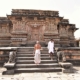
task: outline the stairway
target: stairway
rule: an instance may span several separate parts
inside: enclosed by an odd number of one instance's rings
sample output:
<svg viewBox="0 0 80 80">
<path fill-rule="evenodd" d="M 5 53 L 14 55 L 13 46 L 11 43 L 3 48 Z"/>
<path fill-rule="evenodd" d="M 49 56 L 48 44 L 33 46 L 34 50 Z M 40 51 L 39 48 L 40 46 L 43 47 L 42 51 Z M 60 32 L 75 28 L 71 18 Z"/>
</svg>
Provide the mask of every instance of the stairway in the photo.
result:
<svg viewBox="0 0 80 80">
<path fill-rule="evenodd" d="M 52 61 L 49 57 L 49 53 L 48 55 L 47 47 L 46 49 L 45 46 L 41 52 L 41 63 L 38 65 L 37 66 L 34 62 L 33 49 L 33 47 L 21 47 L 23 48 L 18 48 L 18 51 L 16 57 L 16 61 L 15 72 L 18 73 L 22 73 L 35 72 L 60 72 L 62 70 L 57 61 L 56 55 L 54 55 L 54 59 Z"/>
</svg>

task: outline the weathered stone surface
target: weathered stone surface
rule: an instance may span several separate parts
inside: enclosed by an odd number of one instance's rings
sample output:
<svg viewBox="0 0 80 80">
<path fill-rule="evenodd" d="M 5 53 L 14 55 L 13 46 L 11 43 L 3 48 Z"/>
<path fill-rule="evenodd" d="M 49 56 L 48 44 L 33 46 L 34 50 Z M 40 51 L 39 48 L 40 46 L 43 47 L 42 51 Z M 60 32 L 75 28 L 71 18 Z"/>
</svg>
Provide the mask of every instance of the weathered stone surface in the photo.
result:
<svg viewBox="0 0 80 80">
<path fill-rule="evenodd" d="M 72 63 L 66 62 L 64 63 L 58 63 L 60 64 L 62 68 L 62 72 L 65 73 L 73 73 L 74 71 Z"/>
<path fill-rule="evenodd" d="M 67 69 L 63 68 L 62 71 L 64 73 L 74 73 L 74 70 L 71 68 Z"/>
<path fill-rule="evenodd" d="M 8 68 L 6 67 L 14 67 L 15 65 L 15 63 L 5 63 L 4 66 L 4 67 Z"/>
<path fill-rule="evenodd" d="M 58 11 L 54 11 L 42 10 L 30 10 L 24 9 L 26 10 L 22 9 L 12 9 L 12 11 L 11 15 L 7 15 L 7 17 L 0 17 L 0 44 L 1 44 L 0 46 L 21 46 L 21 44 L 23 44 L 25 38 L 25 45 L 27 41 L 34 41 L 38 40 L 47 42 L 50 38 L 53 38 L 55 42 L 56 45 L 54 46 L 66 46 L 64 47 L 69 46 L 75 46 L 74 33 L 75 29 L 76 31 L 77 29 L 74 24 L 70 24 L 68 20 L 69 19 L 63 19 L 63 17 L 60 17 Z"/>
<path fill-rule="evenodd" d="M 15 71 L 13 70 L 6 70 L 8 71 L 3 71 L 3 73 L 1 74 L 6 75 L 14 75 Z"/>
<path fill-rule="evenodd" d="M 11 75 L 15 73 L 14 66 L 15 68 L 15 63 L 5 63 L 4 66 L 7 70 L 5 72 L 4 70 L 2 74 L 4 75 L 8 74 L 6 75 Z"/>
<path fill-rule="evenodd" d="M 61 63 L 63 62 L 59 63 L 61 67 L 67 69 L 71 69 L 73 67 L 72 63 L 67 62 L 63 63 Z"/>
</svg>

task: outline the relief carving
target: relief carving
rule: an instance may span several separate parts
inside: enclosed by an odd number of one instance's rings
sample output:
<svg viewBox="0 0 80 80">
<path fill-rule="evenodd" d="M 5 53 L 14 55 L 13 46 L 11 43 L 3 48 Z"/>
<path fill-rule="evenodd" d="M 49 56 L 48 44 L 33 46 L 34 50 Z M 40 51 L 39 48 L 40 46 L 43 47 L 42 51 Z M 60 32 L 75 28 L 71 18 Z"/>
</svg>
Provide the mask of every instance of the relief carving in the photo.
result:
<svg viewBox="0 0 80 80">
<path fill-rule="evenodd" d="M 56 25 L 54 20 L 49 21 L 51 22 L 47 22 L 46 21 L 45 32 L 52 32 L 53 33 L 57 31 L 57 25 Z"/>
<path fill-rule="evenodd" d="M 0 34 L 2 31 L 2 26 L 0 26 Z"/>
<path fill-rule="evenodd" d="M 42 40 L 43 39 L 42 35 L 45 28 L 45 26 L 43 22 L 40 22 L 37 21 L 33 22 L 28 22 L 28 31 L 30 36 L 31 34 L 31 40 L 35 40 L 33 41 L 38 40 Z M 31 32 L 30 33 L 30 31 L 31 31 Z"/>
<path fill-rule="evenodd" d="M 37 28 L 43 25 L 41 22 L 30 22 L 28 23 L 30 27 Z"/>
<path fill-rule="evenodd" d="M 49 29 L 49 23 L 47 22 L 45 26 L 45 31 L 47 32 Z"/>
<path fill-rule="evenodd" d="M 68 34 L 69 36 L 73 36 L 73 31 L 71 30 L 69 30 Z"/>
<path fill-rule="evenodd" d="M 8 33 L 8 27 L 6 26 L 2 26 L 2 32 L 4 33 Z"/>
<path fill-rule="evenodd" d="M 50 22 L 49 27 L 50 25 L 50 30 L 53 31 L 57 30 L 57 27 L 54 20 Z"/>
<path fill-rule="evenodd" d="M 25 22 L 19 21 L 18 21 L 14 23 L 13 26 L 13 31 L 25 31 L 26 30 L 26 26 Z"/>
<path fill-rule="evenodd" d="M 66 29 L 62 27 L 61 26 L 60 31 L 61 36 L 62 34 L 66 34 Z"/>
</svg>

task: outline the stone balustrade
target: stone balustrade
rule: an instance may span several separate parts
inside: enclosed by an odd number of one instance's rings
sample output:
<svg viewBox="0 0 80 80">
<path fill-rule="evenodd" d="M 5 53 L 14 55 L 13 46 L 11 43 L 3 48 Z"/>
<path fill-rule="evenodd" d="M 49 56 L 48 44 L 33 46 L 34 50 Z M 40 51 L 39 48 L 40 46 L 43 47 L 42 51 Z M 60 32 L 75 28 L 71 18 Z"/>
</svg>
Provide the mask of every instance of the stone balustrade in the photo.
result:
<svg viewBox="0 0 80 80">
<path fill-rule="evenodd" d="M 1 47 L 0 50 L 0 66 L 3 66 L 4 63 L 8 62 L 9 58 L 9 52 L 11 51 L 18 50 L 16 48 L 10 47 Z"/>
<path fill-rule="evenodd" d="M 80 47 L 60 47 L 56 48 L 58 52 L 59 49 L 59 51 L 63 51 L 66 58 L 66 62 L 70 62 L 74 64 L 75 65 L 80 65 Z"/>
</svg>

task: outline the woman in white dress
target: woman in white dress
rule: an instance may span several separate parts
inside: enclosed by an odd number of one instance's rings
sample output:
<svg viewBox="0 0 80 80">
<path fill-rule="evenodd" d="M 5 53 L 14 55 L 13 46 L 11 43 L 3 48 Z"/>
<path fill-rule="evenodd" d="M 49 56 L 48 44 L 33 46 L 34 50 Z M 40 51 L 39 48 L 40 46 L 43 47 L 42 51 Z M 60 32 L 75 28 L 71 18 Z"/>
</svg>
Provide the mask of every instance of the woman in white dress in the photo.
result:
<svg viewBox="0 0 80 80">
<path fill-rule="evenodd" d="M 34 61 L 36 65 L 40 65 L 39 64 L 41 61 L 40 55 L 41 51 L 40 53 L 41 48 L 41 44 L 40 46 L 39 41 L 37 41 L 34 47 L 35 54 L 34 52 L 35 56 L 34 54 Z"/>
</svg>

